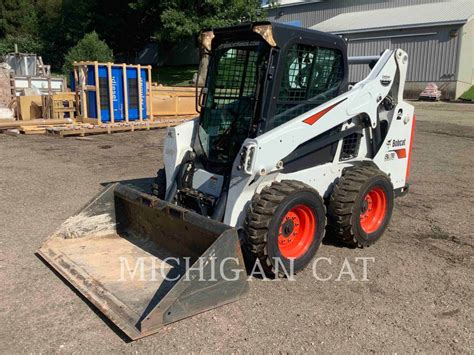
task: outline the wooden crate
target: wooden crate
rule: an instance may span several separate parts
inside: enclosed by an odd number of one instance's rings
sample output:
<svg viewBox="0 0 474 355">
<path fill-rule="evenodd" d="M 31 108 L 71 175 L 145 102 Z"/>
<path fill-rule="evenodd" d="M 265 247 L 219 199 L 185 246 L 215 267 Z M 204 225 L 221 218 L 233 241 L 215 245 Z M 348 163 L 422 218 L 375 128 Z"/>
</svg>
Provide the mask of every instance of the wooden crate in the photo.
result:
<svg viewBox="0 0 474 355">
<path fill-rule="evenodd" d="M 152 91 L 152 106 L 153 110 L 152 112 L 153 116 L 173 116 L 194 115 L 198 115 L 196 108 L 196 89 L 193 87 L 180 87 L 158 86 L 153 86 Z"/>
<path fill-rule="evenodd" d="M 76 115 L 76 97 L 75 93 L 69 92 L 62 92 L 60 93 L 54 93 L 53 95 L 49 95 L 43 96 L 42 100 L 43 110 L 43 118 L 52 118 L 56 119 L 63 118 L 74 118 Z"/>
</svg>

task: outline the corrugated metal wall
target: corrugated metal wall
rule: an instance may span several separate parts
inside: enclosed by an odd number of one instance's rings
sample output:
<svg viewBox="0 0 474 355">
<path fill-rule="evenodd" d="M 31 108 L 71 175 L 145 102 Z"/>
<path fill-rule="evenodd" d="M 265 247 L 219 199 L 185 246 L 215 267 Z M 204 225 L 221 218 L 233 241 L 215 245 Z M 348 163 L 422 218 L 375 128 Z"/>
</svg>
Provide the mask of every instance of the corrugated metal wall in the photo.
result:
<svg viewBox="0 0 474 355">
<path fill-rule="evenodd" d="M 370 40 L 349 42 L 348 47 L 348 56 L 360 56 L 375 55 L 379 55 L 382 51 L 391 47 L 391 43 L 390 39 L 385 39 L 383 40 L 379 39 L 375 40 Z M 365 65 L 349 65 L 349 82 L 353 83 L 361 80 L 368 75 L 370 70 L 368 65 L 364 64 Z"/>
<path fill-rule="evenodd" d="M 376 9 L 389 8 L 430 3 L 450 1 L 448 0 L 326 0 L 325 2 L 317 3 L 312 3 L 303 5 L 283 6 L 268 10 L 269 20 L 286 23 L 288 22 L 301 21 L 302 27 L 309 27 L 342 13 L 372 10 Z"/>
<path fill-rule="evenodd" d="M 438 81 L 456 81 L 456 75 L 458 48 L 458 36 L 450 37 L 450 31 L 460 28 L 458 26 L 444 26 L 427 28 L 375 32 L 346 35 L 349 40 L 348 51 L 350 56 L 365 55 L 377 55 L 386 48 L 402 48 L 409 53 L 410 62 L 407 75 L 407 81 L 417 82 Z M 415 5 L 447 1 L 448 0 L 329 0 L 325 2 L 283 7 L 269 10 L 269 18 L 278 22 L 300 21 L 304 27 L 309 27 L 342 13 Z M 354 82 L 362 80 L 369 73 L 368 65 L 353 65 L 350 69 L 349 81 Z M 407 37 L 398 37 L 396 36 L 415 35 Z"/>
<path fill-rule="evenodd" d="M 375 32 L 360 34 L 353 34 L 345 36 L 349 39 L 348 50 L 349 56 L 368 55 L 378 55 L 383 50 L 388 48 L 393 49 L 400 48 L 406 51 L 409 55 L 409 65 L 407 75 L 407 81 L 415 82 L 442 81 L 452 81 L 456 80 L 456 74 L 458 51 L 458 36 L 451 37 L 451 31 L 459 29 L 459 26 L 442 26 L 438 27 L 392 31 Z M 352 65 L 350 68 L 350 82 L 356 82 L 362 80 L 369 72 L 368 66 L 364 65 Z M 396 37 L 408 35 L 408 37 Z"/>
</svg>

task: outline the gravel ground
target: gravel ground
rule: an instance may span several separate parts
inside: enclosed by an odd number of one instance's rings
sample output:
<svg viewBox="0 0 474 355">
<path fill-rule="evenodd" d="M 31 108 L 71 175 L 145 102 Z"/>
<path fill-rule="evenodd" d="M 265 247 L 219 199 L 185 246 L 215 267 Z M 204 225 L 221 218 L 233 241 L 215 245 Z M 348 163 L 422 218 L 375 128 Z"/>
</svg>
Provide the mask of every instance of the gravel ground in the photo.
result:
<svg viewBox="0 0 474 355">
<path fill-rule="evenodd" d="M 154 335 L 131 343 L 108 321 L 82 299 L 35 256 L 36 249 L 62 222 L 102 189 L 101 184 L 112 181 L 153 176 L 162 154 L 163 130 L 99 136 L 83 139 L 36 136 L 0 136 L 0 280 L 2 286 L 0 309 L 0 352 L 164 352 L 270 351 L 299 352 L 474 352 L 473 327 L 474 321 L 473 302 L 473 234 L 471 224 L 474 219 L 474 190 L 472 186 L 474 159 L 474 104 L 417 104 L 417 123 L 412 165 L 411 191 L 408 195 L 397 200 L 391 224 L 382 240 L 370 248 L 353 250 L 324 243 L 318 255 L 332 258 L 332 266 L 325 262 L 318 263 L 318 274 L 332 277 L 326 282 L 316 281 L 310 268 L 299 274 L 294 282 L 286 281 L 274 282 L 252 281 L 249 295 L 237 302 L 167 326 Z M 376 260 L 368 265 L 368 282 L 354 282 L 346 275 L 336 281 L 344 260 L 348 258 L 358 279 L 362 278 L 362 264 L 354 262 L 356 257 L 372 257 Z"/>
</svg>

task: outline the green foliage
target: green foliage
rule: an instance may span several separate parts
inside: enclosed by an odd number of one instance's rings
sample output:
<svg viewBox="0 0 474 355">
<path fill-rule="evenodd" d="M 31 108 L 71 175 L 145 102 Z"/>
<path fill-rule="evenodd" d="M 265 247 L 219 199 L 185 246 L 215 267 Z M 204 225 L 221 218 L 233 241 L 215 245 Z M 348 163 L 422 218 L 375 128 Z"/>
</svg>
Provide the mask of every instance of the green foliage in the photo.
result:
<svg viewBox="0 0 474 355">
<path fill-rule="evenodd" d="M 26 53 L 39 53 L 42 51 L 43 47 L 42 43 L 38 39 L 28 35 L 17 35 L 15 36 L 11 35 L 7 35 L 6 37 L 0 40 L 0 56 L 14 51 L 14 45 L 17 44 L 19 52 Z"/>
<path fill-rule="evenodd" d="M 29 0 L 2 0 L 0 3 L 0 37 L 4 37 L 8 35 L 28 35 L 33 36 L 36 32 L 38 28 L 38 20 L 34 2 Z"/>
<path fill-rule="evenodd" d="M 114 61 L 113 52 L 109 47 L 105 41 L 100 40 L 98 34 L 94 31 L 87 34 L 73 47 L 69 51 L 66 55 L 63 70 L 67 74 L 71 69 L 72 71 L 74 61 L 89 61 L 110 62 Z"/>
<path fill-rule="evenodd" d="M 162 13 L 161 18 L 163 29 L 161 38 L 172 41 L 178 40 L 198 34 L 203 28 L 207 28 L 227 26 L 243 22 L 255 21 L 261 18 L 259 0 L 235 0 L 231 1 L 223 0 L 211 0 L 203 1 L 195 0 L 193 1 L 185 0 L 179 1 L 172 1 Z"/>
<path fill-rule="evenodd" d="M 35 52 L 43 57 L 44 63 L 51 64 L 54 71 L 71 65 L 65 62 L 65 54 L 88 33 L 95 30 L 102 39 L 109 44 L 120 61 L 132 61 L 136 52 L 143 48 L 149 41 L 158 41 L 162 44 L 174 43 L 194 37 L 204 28 L 226 26 L 242 22 L 263 19 L 264 15 L 258 0 L 90 0 L 0 0 L 0 51 L 12 52 L 14 43 L 18 43 L 21 51 L 28 52 Z"/>
<path fill-rule="evenodd" d="M 14 45 L 17 44 L 20 52 L 29 53 L 37 53 L 43 51 L 43 42 L 37 37 L 38 29 L 38 18 L 33 1 L 25 0 L 0 0 L 0 55 L 14 51 Z"/>
<path fill-rule="evenodd" d="M 460 98 L 463 100 L 470 101 L 474 101 L 474 86 L 470 86 L 472 87 L 464 93 Z"/>
<path fill-rule="evenodd" d="M 240 23 L 265 19 L 264 13 L 261 8 L 261 0 L 163 0 L 159 1 L 155 0 L 138 0 L 130 5 L 136 9 L 148 9 L 151 13 L 158 14 L 161 21 L 157 23 L 155 30 L 155 38 L 162 41 L 177 41 L 197 35 L 202 29 L 207 28 L 227 26 Z"/>
</svg>

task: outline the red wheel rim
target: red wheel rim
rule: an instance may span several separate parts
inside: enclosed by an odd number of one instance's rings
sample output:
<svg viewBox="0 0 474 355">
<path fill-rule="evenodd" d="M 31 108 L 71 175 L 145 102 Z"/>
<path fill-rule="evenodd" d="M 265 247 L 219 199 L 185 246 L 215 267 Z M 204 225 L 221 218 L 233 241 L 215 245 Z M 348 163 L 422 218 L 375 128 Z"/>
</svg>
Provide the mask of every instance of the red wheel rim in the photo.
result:
<svg viewBox="0 0 474 355">
<path fill-rule="evenodd" d="M 316 218 L 312 209 L 305 205 L 298 205 L 290 209 L 283 218 L 279 227 L 278 244 L 281 255 L 286 258 L 298 258 L 305 254 L 311 245 L 313 241 L 316 228 Z"/>
<path fill-rule="evenodd" d="M 381 187 L 375 187 L 368 192 L 364 198 L 362 207 L 361 208 L 360 219 L 360 223 L 363 231 L 369 234 L 376 232 L 382 224 L 384 220 L 386 214 L 387 208 L 387 198 L 385 192 Z"/>
</svg>

